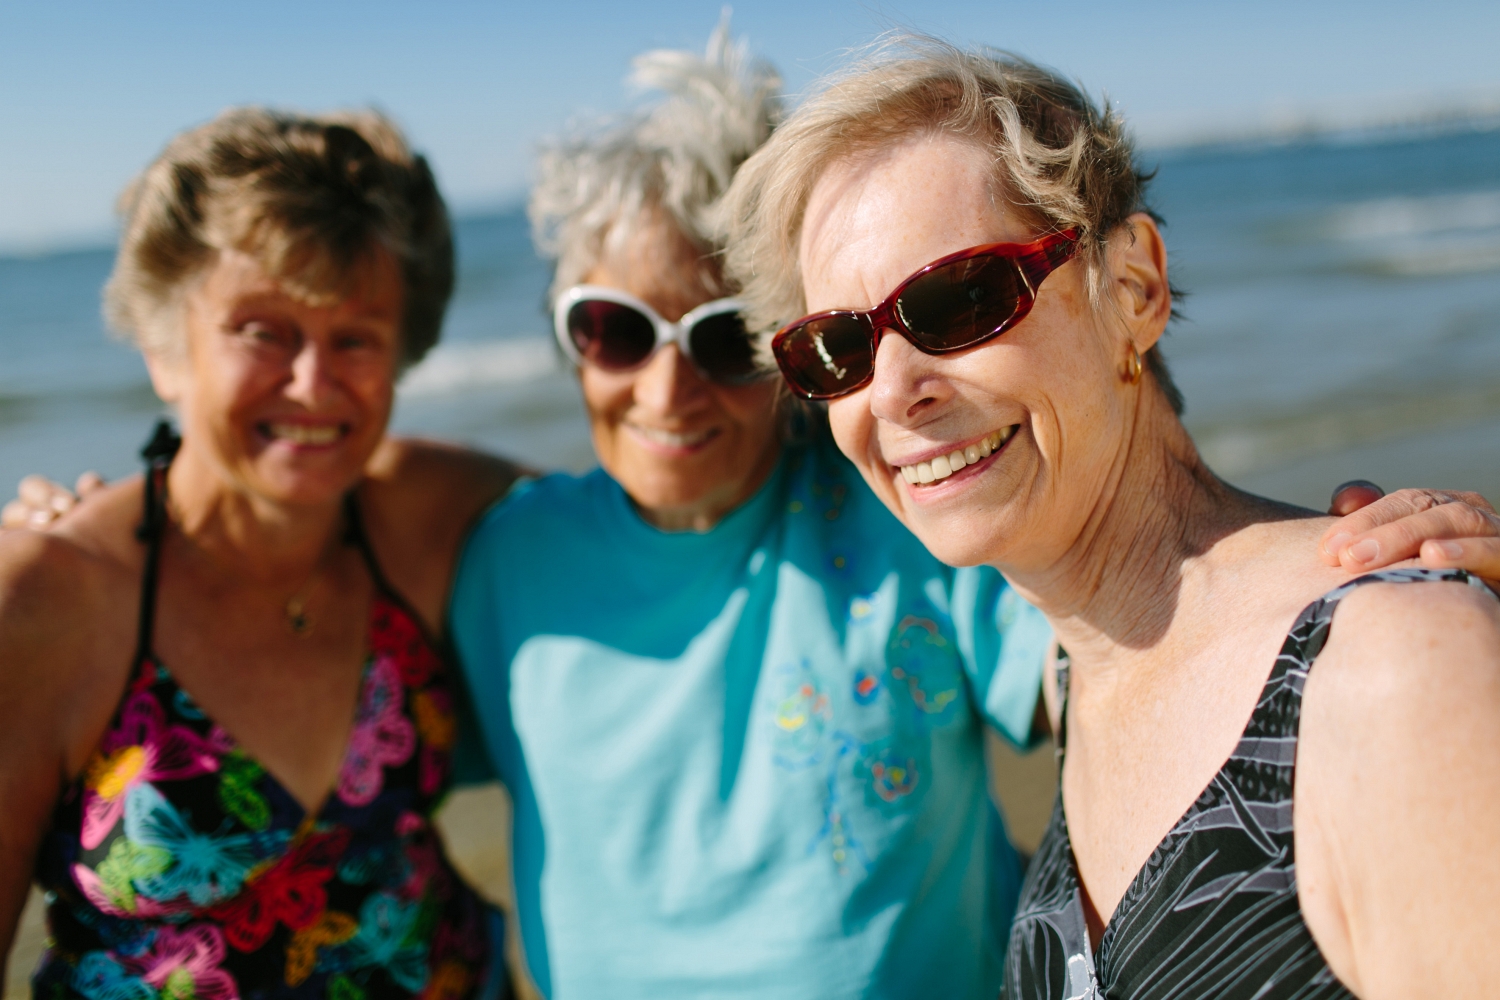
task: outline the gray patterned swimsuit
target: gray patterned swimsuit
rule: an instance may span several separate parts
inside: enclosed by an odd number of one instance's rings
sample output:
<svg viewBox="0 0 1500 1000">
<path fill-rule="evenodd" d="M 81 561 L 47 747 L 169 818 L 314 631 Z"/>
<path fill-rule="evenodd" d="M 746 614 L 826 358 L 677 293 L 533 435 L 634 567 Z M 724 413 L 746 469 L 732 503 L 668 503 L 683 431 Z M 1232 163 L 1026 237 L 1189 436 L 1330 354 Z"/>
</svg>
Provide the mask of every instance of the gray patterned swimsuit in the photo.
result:
<svg viewBox="0 0 1500 1000">
<path fill-rule="evenodd" d="M 1311 665 L 1324 646 L 1338 602 L 1358 586 L 1374 582 L 1466 581 L 1483 589 L 1481 582 L 1462 572 L 1409 569 L 1371 573 L 1338 588 L 1304 609 L 1289 634 L 1236 750 L 1135 876 L 1104 932 L 1097 955 L 1090 948 L 1060 793 L 1049 827 L 1030 866 L 1010 938 L 1005 975 L 1005 996 L 1012 1000 L 1163 1000 L 1167 998 L 1302 1000 L 1352 997 L 1329 969 L 1301 915 L 1296 888 L 1292 813 L 1293 778 L 1302 692 Z M 1058 685 L 1066 699 L 1066 670 L 1061 671 Z M 1059 755 L 1065 741 L 1065 728 L 1059 735 Z"/>
</svg>

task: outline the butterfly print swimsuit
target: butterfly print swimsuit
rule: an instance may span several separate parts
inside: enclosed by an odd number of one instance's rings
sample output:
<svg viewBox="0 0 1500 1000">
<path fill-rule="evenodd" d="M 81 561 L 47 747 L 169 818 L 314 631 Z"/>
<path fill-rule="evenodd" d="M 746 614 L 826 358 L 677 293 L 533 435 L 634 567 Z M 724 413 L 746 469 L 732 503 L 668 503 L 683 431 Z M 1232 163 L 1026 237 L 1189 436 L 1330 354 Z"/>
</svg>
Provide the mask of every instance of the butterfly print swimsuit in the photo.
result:
<svg viewBox="0 0 1500 1000">
<path fill-rule="evenodd" d="M 1096 953 L 1090 945 L 1060 792 L 1049 827 L 1030 866 L 1010 938 L 1005 974 L 1005 996 L 1011 1000 L 1202 1000 L 1346 1000 L 1353 995 L 1334 977 L 1303 919 L 1297 895 L 1293 819 L 1293 783 L 1302 694 L 1309 671 L 1327 641 L 1338 602 L 1357 587 L 1371 583 L 1466 582 L 1488 593 L 1478 579 L 1460 571 L 1405 569 L 1371 573 L 1339 587 L 1304 609 L 1286 640 L 1235 751 L 1135 877 L 1106 926 Z M 1059 691 L 1066 699 L 1066 670 L 1059 669 Z M 1059 735 L 1059 754 L 1065 745 L 1066 726 Z"/>
<path fill-rule="evenodd" d="M 455 739 L 453 675 L 413 614 L 383 579 L 349 501 L 350 542 L 360 547 L 376 584 L 355 721 L 336 787 L 316 813 L 308 813 L 272 775 L 202 711 L 152 652 L 151 633 L 158 555 L 165 522 L 164 475 L 174 447 L 157 448 L 147 480 L 146 521 L 141 533 L 147 545 L 139 645 L 124 697 L 82 774 L 65 788 L 40 852 L 36 879 L 47 894 L 49 943 L 33 979 L 34 996 L 127 1000 L 234 1000 L 255 997 L 327 997 L 346 1000 L 417 996 L 457 999 L 477 995 L 489 965 L 487 917 L 483 904 L 451 868 L 430 818 L 450 782 L 450 753 Z"/>
</svg>

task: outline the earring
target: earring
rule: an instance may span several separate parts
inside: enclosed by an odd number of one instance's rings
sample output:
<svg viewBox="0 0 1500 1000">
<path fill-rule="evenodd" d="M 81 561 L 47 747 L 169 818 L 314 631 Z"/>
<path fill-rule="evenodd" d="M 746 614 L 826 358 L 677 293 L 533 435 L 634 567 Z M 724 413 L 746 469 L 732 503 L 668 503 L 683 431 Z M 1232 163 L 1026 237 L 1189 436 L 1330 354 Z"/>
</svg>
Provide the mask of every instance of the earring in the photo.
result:
<svg viewBox="0 0 1500 1000">
<path fill-rule="evenodd" d="M 1126 364 L 1126 381 L 1132 384 L 1138 383 L 1141 379 L 1143 368 L 1142 361 L 1139 353 L 1136 348 L 1132 344 L 1131 353 Z"/>
</svg>

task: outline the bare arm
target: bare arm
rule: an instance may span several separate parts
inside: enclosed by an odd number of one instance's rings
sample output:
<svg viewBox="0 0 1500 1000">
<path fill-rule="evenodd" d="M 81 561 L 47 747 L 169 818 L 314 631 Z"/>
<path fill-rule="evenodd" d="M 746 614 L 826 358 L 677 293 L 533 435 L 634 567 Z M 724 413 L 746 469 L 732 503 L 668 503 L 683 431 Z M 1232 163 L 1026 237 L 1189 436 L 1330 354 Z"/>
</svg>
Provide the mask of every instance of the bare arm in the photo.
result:
<svg viewBox="0 0 1500 1000">
<path fill-rule="evenodd" d="M 1299 893 L 1303 911 L 1321 950 L 1340 979 L 1364 1000 L 1485 995 L 1492 977 L 1488 963 L 1500 925 L 1500 719 L 1500 604 L 1481 592 L 1455 583 L 1367 586 L 1344 599 L 1332 633 L 1307 682 L 1297 763 L 1295 814 Z"/>
<path fill-rule="evenodd" d="M 411 602 L 434 634 L 441 633 L 447 597 L 460 549 L 471 527 L 488 506 L 503 495 L 525 471 L 507 460 L 465 448 L 424 440 L 386 438 L 367 466 L 367 478 L 361 494 L 372 542 L 391 583 Z"/>
<path fill-rule="evenodd" d="M 78 704 L 67 696 L 85 640 L 67 637 L 87 630 L 71 628 L 58 617 L 58 609 L 69 604 L 64 592 L 73 582 L 44 564 L 67 544 L 30 533 L 7 533 L 0 537 L 0 983 L 4 983 L 5 964 L 25 902 L 39 844 L 65 775 L 68 739 L 73 735 L 73 711 Z"/>
</svg>

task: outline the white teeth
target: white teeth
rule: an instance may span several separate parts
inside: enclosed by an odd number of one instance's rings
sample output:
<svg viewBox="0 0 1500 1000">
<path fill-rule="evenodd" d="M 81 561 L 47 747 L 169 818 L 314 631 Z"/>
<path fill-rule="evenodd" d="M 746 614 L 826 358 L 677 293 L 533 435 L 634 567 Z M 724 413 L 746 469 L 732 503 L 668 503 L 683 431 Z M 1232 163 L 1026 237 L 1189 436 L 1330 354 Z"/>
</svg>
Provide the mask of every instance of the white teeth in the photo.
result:
<svg viewBox="0 0 1500 1000">
<path fill-rule="evenodd" d="M 657 443 L 672 447 L 691 447 L 707 441 L 714 433 L 712 429 L 686 434 L 678 433 L 631 423 L 630 427 L 642 436 Z"/>
<path fill-rule="evenodd" d="M 298 445 L 324 446 L 334 443 L 342 434 L 341 428 L 336 425 L 312 425 L 281 423 L 269 425 L 270 435 L 275 438 L 285 440 Z"/>
<path fill-rule="evenodd" d="M 926 462 L 901 467 L 902 476 L 908 483 L 927 484 L 947 478 L 956 472 L 989 456 L 1005 444 L 1015 432 L 1017 424 L 987 435 L 978 442 Z"/>
</svg>

